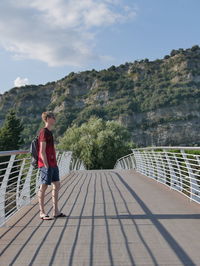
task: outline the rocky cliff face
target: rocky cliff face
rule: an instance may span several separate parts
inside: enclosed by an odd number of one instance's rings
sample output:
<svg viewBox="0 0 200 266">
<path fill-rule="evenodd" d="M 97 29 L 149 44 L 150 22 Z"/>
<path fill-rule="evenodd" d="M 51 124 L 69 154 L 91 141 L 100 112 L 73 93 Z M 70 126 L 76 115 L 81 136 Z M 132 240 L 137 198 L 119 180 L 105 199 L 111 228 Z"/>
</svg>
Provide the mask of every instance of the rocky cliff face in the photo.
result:
<svg viewBox="0 0 200 266">
<path fill-rule="evenodd" d="M 43 85 L 37 86 L 31 85 L 19 88 L 14 88 L 7 92 L 3 94 L 0 100 L 0 126 L 2 125 L 6 115 L 9 109 L 13 108 L 16 110 L 17 114 L 21 119 L 25 127 L 22 133 L 26 146 L 27 147 L 30 142 L 35 134 L 41 122 L 41 113 L 48 107 L 51 102 L 51 96 L 54 89 L 54 83 L 50 83 L 44 86 Z"/>
<path fill-rule="evenodd" d="M 0 124 L 2 124 L 6 113 L 11 107 L 15 108 L 19 117 L 21 117 L 25 127 L 23 134 L 26 144 L 28 145 L 33 136 L 41 125 L 41 113 L 46 110 L 52 110 L 56 113 L 57 119 L 57 126 L 54 133 L 57 136 L 62 135 L 68 127 L 75 123 L 80 124 L 88 120 L 91 115 L 96 115 L 107 120 L 113 119 L 118 121 L 129 129 L 132 134 L 132 140 L 139 146 L 145 146 L 154 145 L 158 146 L 175 145 L 200 145 L 200 139 L 199 137 L 200 127 L 200 49 L 197 45 L 189 49 L 185 49 L 173 50 L 170 55 L 166 56 L 162 59 L 153 61 L 147 59 L 130 63 L 126 63 L 117 67 L 113 66 L 106 70 L 98 71 L 93 70 L 76 73 L 71 73 L 61 80 L 43 85 L 14 88 L 0 96 Z"/>
<path fill-rule="evenodd" d="M 132 133 L 132 137 L 135 142 L 140 146 L 174 146 L 176 145 L 181 146 L 200 145 L 200 139 L 199 135 L 200 129 L 200 104 L 193 101 L 185 101 L 180 104 L 176 106 L 159 108 L 155 110 L 139 113 L 134 113 L 129 116 L 123 116 L 120 118 L 120 122 L 128 127 Z"/>
</svg>

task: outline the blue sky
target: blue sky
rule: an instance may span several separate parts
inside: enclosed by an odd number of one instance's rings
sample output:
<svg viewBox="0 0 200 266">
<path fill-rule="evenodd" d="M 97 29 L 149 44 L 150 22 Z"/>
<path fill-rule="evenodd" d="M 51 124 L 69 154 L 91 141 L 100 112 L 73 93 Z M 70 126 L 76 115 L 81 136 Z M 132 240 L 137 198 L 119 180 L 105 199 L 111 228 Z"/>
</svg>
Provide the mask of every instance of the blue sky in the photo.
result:
<svg viewBox="0 0 200 266">
<path fill-rule="evenodd" d="M 74 0 L 1 0 L 0 7 L 0 93 L 7 91 L 13 87 L 25 84 L 44 84 L 50 81 L 55 81 L 62 78 L 72 71 L 76 72 L 93 69 L 99 70 L 114 65 L 118 65 L 140 59 L 147 58 L 151 60 L 162 58 L 173 49 L 188 48 L 200 43 L 200 18 L 199 14 L 200 8 L 200 0 L 194 0 Z"/>
</svg>

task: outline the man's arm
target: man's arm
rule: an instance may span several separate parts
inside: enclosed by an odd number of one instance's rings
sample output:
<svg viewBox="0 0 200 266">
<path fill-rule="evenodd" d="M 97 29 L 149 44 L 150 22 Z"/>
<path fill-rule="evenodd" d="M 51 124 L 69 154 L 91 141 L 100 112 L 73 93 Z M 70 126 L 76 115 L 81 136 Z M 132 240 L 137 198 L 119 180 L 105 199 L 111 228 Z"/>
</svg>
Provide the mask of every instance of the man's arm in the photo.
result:
<svg viewBox="0 0 200 266">
<path fill-rule="evenodd" d="M 41 155 L 42 161 L 43 159 L 44 165 L 47 169 L 49 165 L 48 164 L 46 153 L 46 142 L 40 142 L 40 151 L 39 151 Z"/>
</svg>

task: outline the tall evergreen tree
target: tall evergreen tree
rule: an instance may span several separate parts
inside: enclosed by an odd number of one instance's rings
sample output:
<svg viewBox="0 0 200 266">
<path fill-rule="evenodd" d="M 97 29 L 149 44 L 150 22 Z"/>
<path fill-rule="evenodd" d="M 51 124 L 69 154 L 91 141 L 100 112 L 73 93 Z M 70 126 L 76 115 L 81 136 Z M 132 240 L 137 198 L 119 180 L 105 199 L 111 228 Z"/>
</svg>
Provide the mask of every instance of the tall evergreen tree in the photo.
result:
<svg viewBox="0 0 200 266">
<path fill-rule="evenodd" d="M 18 119 L 15 112 L 12 108 L 8 113 L 6 117 L 3 125 L 0 129 L 0 151 L 18 150 L 23 143 L 22 139 L 21 138 L 21 133 L 23 129 L 23 127 L 19 118 Z M 4 157 L 0 157 L 0 182 L 1 182 L 5 173 L 10 157 L 11 156 L 2 156 Z M 18 162 L 15 162 L 14 165 L 18 165 Z M 12 173 L 9 177 L 13 177 Z M 14 178 L 11 182 L 15 182 Z M 16 168 L 13 170 L 17 170 Z"/>
<path fill-rule="evenodd" d="M 15 112 L 12 108 L 7 115 L 3 125 L 0 129 L 0 151 L 17 150 L 18 150 L 23 143 L 23 141 L 21 138 L 21 133 L 23 129 L 23 127 L 19 118 L 18 119 Z"/>
</svg>

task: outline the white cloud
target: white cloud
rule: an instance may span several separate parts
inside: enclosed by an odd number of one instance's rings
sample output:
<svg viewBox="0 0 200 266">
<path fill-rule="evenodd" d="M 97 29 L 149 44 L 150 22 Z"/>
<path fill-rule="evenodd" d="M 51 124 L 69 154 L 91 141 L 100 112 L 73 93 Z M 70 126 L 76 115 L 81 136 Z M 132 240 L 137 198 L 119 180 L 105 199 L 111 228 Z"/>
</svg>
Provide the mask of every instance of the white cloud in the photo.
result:
<svg viewBox="0 0 200 266">
<path fill-rule="evenodd" d="M 29 84 L 29 82 L 28 78 L 25 78 L 17 77 L 14 82 L 14 86 L 17 87 L 19 87 L 24 86 Z"/>
<path fill-rule="evenodd" d="M 0 5 L 0 45 L 13 54 L 15 58 L 20 59 L 24 58 L 40 60 L 47 63 L 50 66 L 59 66 L 64 65 L 81 66 L 89 60 L 100 60 L 109 55 L 98 55 L 94 54 L 93 49 L 95 46 L 95 39 L 96 29 L 100 27 L 107 27 L 119 23 L 123 23 L 135 17 L 136 13 L 135 7 L 126 4 L 127 0 L 37 0 L 1 0 Z"/>
</svg>

